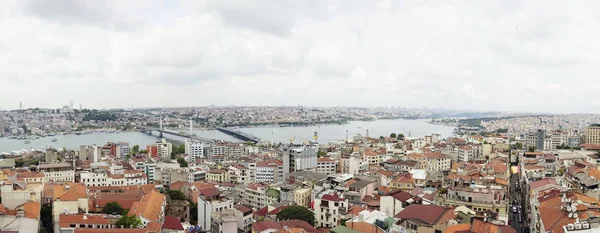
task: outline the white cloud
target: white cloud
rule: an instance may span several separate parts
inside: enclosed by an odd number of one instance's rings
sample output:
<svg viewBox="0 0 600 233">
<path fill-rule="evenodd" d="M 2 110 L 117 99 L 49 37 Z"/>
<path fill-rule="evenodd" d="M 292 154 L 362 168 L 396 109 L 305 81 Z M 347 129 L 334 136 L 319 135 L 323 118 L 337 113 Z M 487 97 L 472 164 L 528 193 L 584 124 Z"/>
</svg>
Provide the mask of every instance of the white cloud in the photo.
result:
<svg viewBox="0 0 600 233">
<path fill-rule="evenodd" d="M 595 77 L 600 47 L 599 2 L 590 0 L 573 2 L 500 0 L 488 1 L 312 1 L 273 0 L 265 1 L 123 1 L 59 0 L 48 4 L 43 1 L 2 1 L 0 8 L 0 109 L 17 108 L 20 100 L 27 106 L 58 107 L 71 100 L 86 107 L 196 106 L 214 104 L 255 105 L 385 106 L 468 108 L 472 109 L 559 112 L 599 112 L 590 108 L 589 99 L 594 99 L 600 88 Z"/>
</svg>

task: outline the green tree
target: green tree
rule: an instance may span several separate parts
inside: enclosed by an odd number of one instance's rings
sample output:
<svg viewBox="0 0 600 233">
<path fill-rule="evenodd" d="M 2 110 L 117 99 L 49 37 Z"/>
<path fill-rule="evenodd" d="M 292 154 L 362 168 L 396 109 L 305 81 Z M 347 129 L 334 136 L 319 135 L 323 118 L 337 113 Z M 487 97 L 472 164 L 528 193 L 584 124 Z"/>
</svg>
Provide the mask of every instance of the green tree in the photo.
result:
<svg viewBox="0 0 600 233">
<path fill-rule="evenodd" d="M 177 159 L 177 161 L 180 165 L 180 167 L 188 167 L 189 165 L 185 159 L 180 157 L 180 158 Z"/>
<path fill-rule="evenodd" d="M 529 152 L 535 152 L 536 148 L 533 146 L 529 146 L 528 149 Z"/>
<path fill-rule="evenodd" d="M 398 136 L 394 133 L 391 133 L 390 136 L 390 138 L 395 138 Z"/>
<path fill-rule="evenodd" d="M 311 225 L 314 226 L 315 222 L 315 216 L 314 212 L 303 206 L 289 206 L 278 213 L 276 217 L 279 221 L 295 219 L 305 221 Z"/>
<path fill-rule="evenodd" d="M 169 196 L 171 200 L 186 200 L 184 193 L 178 190 L 167 190 L 167 195 Z"/>
<path fill-rule="evenodd" d="M 137 228 L 137 227 L 142 225 L 142 224 L 141 220 L 134 215 L 124 215 L 120 218 L 119 218 L 115 224 L 115 226 L 119 228 L 119 227 L 123 226 L 125 228 Z"/>
<path fill-rule="evenodd" d="M 125 211 L 124 209 L 119 203 L 115 202 L 108 202 L 104 207 L 102 210 L 102 213 L 109 214 L 115 214 L 120 215 L 125 213 Z"/>
<path fill-rule="evenodd" d="M 41 206 L 40 217 L 40 218 L 43 229 L 45 229 L 45 231 L 49 233 L 53 232 L 53 228 L 52 209 L 52 205 L 50 204 L 44 204 Z"/>
<path fill-rule="evenodd" d="M 404 139 L 405 136 L 401 133 L 399 133 L 397 137 L 400 139 Z"/>
<path fill-rule="evenodd" d="M 523 144 L 521 142 L 517 142 L 515 145 L 517 149 L 523 149 Z"/>
<path fill-rule="evenodd" d="M 139 152 L 139 147 L 140 149 L 139 145 L 134 145 L 132 149 L 133 153 L 136 154 Z"/>
<path fill-rule="evenodd" d="M 319 150 L 318 153 L 318 157 L 323 157 L 327 155 L 327 152 Z"/>
<path fill-rule="evenodd" d="M 385 137 L 384 136 L 380 136 L 379 139 L 384 139 Z"/>
</svg>

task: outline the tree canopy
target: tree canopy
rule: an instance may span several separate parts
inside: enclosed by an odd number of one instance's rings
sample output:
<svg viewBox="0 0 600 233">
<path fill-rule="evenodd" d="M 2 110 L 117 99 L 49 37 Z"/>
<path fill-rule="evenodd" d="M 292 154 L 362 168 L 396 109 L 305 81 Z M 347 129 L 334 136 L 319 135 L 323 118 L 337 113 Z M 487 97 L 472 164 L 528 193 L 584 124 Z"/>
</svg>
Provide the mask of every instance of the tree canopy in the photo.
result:
<svg viewBox="0 0 600 233">
<path fill-rule="evenodd" d="M 520 142 L 516 142 L 515 145 L 517 149 L 523 149 L 523 144 Z"/>
<path fill-rule="evenodd" d="M 115 224 L 116 227 L 120 227 L 122 226 L 125 228 L 137 228 L 137 227 L 142 225 L 142 224 L 141 220 L 134 215 L 124 215 L 120 218 L 119 218 Z"/>
<path fill-rule="evenodd" d="M 390 136 L 390 138 L 395 138 L 398 136 L 394 133 L 391 133 Z"/>
<path fill-rule="evenodd" d="M 134 145 L 132 149 L 132 152 L 135 154 L 137 154 L 139 151 L 140 146 L 138 145 Z"/>
<path fill-rule="evenodd" d="M 167 195 L 169 196 L 171 200 L 186 200 L 184 193 L 178 190 L 167 190 Z"/>
<path fill-rule="evenodd" d="M 399 133 L 397 137 L 398 138 L 400 139 L 404 139 L 405 136 L 401 133 Z"/>
<path fill-rule="evenodd" d="M 177 158 L 177 162 L 179 163 L 180 167 L 188 167 L 189 165 L 185 159 L 180 157 L 181 158 Z"/>
<path fill-rule="evenodd" d="M 102 210 L 102 213 L 109 214 L 115 214 L 120 215 L 125 213 L 125 211 L 124 209 L 119 203 L 115 202 L 108 202 L 104 207 Z"/>
<path fill-rule="evenodd" d="M 304 221 L 308 223 L 313 226 L 314 226 L 315 222 L 315 216 L 314 212 L 303 206 L 289 206 L 278 213 L 276 217 L 279 221 L 295 219 Z"/>
</svg>

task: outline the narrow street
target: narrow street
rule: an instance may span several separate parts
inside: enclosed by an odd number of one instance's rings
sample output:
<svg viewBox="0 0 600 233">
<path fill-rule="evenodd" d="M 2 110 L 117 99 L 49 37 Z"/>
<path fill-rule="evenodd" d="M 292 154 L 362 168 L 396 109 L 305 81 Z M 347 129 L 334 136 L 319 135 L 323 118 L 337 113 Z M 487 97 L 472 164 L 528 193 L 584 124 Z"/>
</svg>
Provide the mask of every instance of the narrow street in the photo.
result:
<svg viewBox="0 0 600 233">
<path fill-rule="evenodd" d="M 526 205 L 524 201 L 522 189 L 522 184 L 519 179 L 519 174 L 512 174 L 510 180 L 510 198 L 509 213 L 510 225 L 515 229 L 517 233 L 526 233 L 530 231 L 527 224 Z M 517 208 L 515 213 L 514 208 Z"/>
</svg>

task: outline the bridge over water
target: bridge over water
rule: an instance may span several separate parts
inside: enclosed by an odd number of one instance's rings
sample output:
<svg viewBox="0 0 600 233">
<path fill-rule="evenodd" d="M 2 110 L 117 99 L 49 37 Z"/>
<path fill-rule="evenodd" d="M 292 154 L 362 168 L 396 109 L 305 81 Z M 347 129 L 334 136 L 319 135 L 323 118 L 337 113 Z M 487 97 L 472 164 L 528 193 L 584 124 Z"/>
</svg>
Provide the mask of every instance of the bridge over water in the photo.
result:
<svg viewBox="0 0 600 233">
<path fill-rule="evenodd" d="M 171 130 L 158 128 L 154 127 L 144 126 L 138 126 L 137 129 L 142 132 L 152 134 L 153 131 L 159 132 L 159 137 L 162 137 L 162 134 L 168 134 L 178 136 L 180 137 L 193 139 L 205 142 L 215 142 L 216 139 L 205 138 L 197 136 Z M 224 133 L 244 141 L 257 143 L 261 141 L 261 139 L 252 135 L 247 134 L 236 130 L 226 129 L 228 128 L 217 127 L 217 130 Z"/>
</svg>

